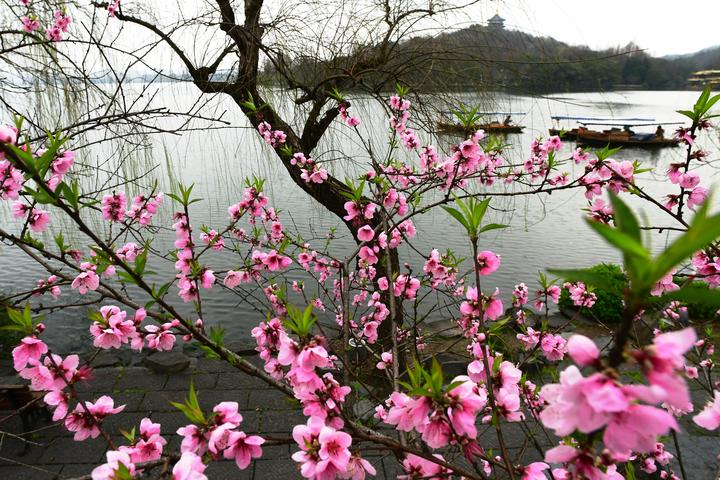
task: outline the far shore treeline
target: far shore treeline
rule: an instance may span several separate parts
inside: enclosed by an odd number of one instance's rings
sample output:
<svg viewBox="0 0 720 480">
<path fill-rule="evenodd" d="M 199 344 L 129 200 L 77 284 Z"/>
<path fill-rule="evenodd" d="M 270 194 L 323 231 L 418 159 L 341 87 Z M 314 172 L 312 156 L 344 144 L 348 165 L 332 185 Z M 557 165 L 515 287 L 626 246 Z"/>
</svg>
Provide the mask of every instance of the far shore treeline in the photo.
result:
<svg viewBox="0 0 720 480">
<path fill-rule="evenodd" d="M 539 37 L 512 30 L 475 25 L 468 28 L 430 38 L 415 37 L 396 45 L 392 65 L 385 65 L 377 70 L 376 75 L 380 81 L 384 74 L 388 76 L 388 90 L 393 87 L 396 75 L 389 75 L 390 71 L 399 72 L 416 91 L 480 90 L 485 91 L 505 91 L 513 93 L 542 93 L 621 90 L 682 90 L 688 87 L 688 79 L 695 70 L 720 69 L 720 45 L 687 55 L 663 57 L 652 57 L 635 44 L 599 51 L 583 46 L 572 46 L 548 37 Z M 313 58 L 295 58 L 288 61 L 299 79 L 322 76 L 330 77 L 334 72 L 350 72 L 373 67 L 373 57 L 382 55 L 374 46 L 357 46 L 353 54 L 324 61 Z M 265 82 L 273 83 L 279 81 L 271 64 L 266 64 L 263 74 Z"/>
</svg>

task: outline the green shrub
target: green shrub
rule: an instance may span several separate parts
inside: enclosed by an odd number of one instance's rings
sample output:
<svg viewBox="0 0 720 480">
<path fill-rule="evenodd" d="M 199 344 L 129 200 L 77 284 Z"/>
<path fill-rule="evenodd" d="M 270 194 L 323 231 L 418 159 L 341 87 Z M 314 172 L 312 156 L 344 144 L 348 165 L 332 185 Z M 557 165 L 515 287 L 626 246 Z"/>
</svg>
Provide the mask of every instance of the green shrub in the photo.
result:
<svg viewBox="0 0 720 480">
<path fill-rule="evenodd" d="M 687 303 L 688 313 L 689 318 L 696 320 L 706 320 L 715 319 L 717 310 L 720 310 L 720 302 L 715 302 L 709 300 L 705 303 Z M 695 281 L 684 287 L 685 288 L 708 290 L 708 286 L 705 282 Z M 684 279 L 680 278 L 676 278 L 675 283 L 682 285 Z"/>
<path fill-rule="evenodd" d="M 593 307 L 589 309 L 584 307 L 580 309 L 580 313 L 589 318 L 595 318 L 604 323 L 616 323 L 621 321 L 624 309 L 621 295 L 616 293 L 612 293 L 597 287 L 593 290 L 597 297 L 597 301 Z M 627 279 L 620 266 L 615 264 L 600 263 L 589 269 L 595 273 L 601 275 L 621 293 L 627 284 Z M 563 288 L 559 302 L 560 309 L 577 309 L 570 298 L 567 291 Z"/>
</svg>

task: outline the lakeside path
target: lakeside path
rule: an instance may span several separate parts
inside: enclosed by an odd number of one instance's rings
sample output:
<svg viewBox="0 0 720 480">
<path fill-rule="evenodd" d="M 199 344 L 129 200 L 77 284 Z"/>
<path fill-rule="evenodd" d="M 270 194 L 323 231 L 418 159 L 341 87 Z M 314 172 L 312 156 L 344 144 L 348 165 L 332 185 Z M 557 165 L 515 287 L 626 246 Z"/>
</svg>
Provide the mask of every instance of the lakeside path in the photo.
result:
<svg viewBox="0 0 720 480">
<path fill-rule="evenodd" d="M 237 401 L 243 418 L 241 429 L 247 432 L 277 438 L 289 438 L 294 425 L 305 423 L 306 419 L 298 405 L 267 386 L 264 382 L 249 376 L 220 361 L 192 357 L 190 368 L 178 373 L 158 373 L 145 366 L 110 366 L 94 369 L 95 378 L 84 389 L 78 388 L 83 398 L 93 400 L 102 395 L 111 395 L 117 405 L 126 405 L 124 412 L 104 420 L 104 427 L 111 434 L 117 445 L 128 444 L 119 432 L 139 425 L 140 420 L 146 416 L 161 424 L 162 434 L 168 441 L 168 451 L 178 451 L 181 439 L 176 430 L 190 423 L 169 401 L 181 401 L 187 396 L 191 380 L 197 391 L 201 407 L 208 412 L 220 401 Z M 104 463 L 106 446 L 101 437 L 80 442 L 74 441 L 71 434 L 59 424 L 42 418 L 38 419 L 31 434 L 25 436 L 31 443 L 23 456 L 23 442 L 12 435 L 24 435 L 20 418 L 16 416 L 0 423 L 0 480 L 43 480 L 73 478 L 90 474 L 93 468 Z M 255 461 L 244 471 L 239 470 L 233 461 L 212 462 L 205 472 L 209 479 L 280 479 L 301 478 L 296 465 L 290 457 L 296 446 L 293 442 L 287 445 L 264 446 L 262 458 Z M 396 470 L 385 471 L 398 463 L 389 455 L 380 455 L 369 459 L 378 471 L 378 478 L 395 478 Z M 0 384 L 18 384 L 20 379 L 5 371 L 0 376 Z M 0 411 L 0 420 L 12 413 L 8 411 Z"/>
<path fill-rule="evenodd" d="M 132 429 L 145 415 L 162 425 L 162 433 L 169 443 L 169 451 L 177 451 L 181 438 L 174 432 L 189 422 L 168 401 L 180 401 L 186 397 L 191 381 L 198 392 L 200 405 L 207 411 L 221 401 L 237 401 L 244 419 L 241 428 L 245 431 L 275 438 L 287 438 L 294 425 L 307 422 L 297 404 L 279 394 L 264 383 L 245 374 L 220 361 L 179 356 L 181 361 L 189 362 L 189 366 L 179 373 L 161 373 L 142 365 L 114 366 L 122 361 L 119 357 L 109 355 L 98 363 L 107 365 L 94 369 L 95 377 L 82 392 L 84 398 L 93 400 L 104 394 L 110 394 L 118 405 L 126 404 L 125 411 L 106 420 L 104 424 L 119 445 L 128 443 L 120 436 L 120 429 Z M 12 435 L 24 435 L 20 419 L 16 416 L 0 423 L 0 479 L 15 480 L 34 480 L 69 479 L 89 474 L 94 467 L 104 462 L 105 444 L 101 438 L 77 443 L 61 425 L 43 419 L 38 420 L 31 435 L 24 437 L 33 442 L 22 456 L 23 442 Z M 205 471 L 209 479 L 289 479 L 302 478 L 290 456 L 298 448 L 293 444 L 263 447 L 263 457 L 255 461 L 245 471 L 240 471 L 233 461 L 212 462 Z M 688 480 L 717 479 L 717 455 L 720 450 L 720 436 L 705 434 L 683 421 L 683 433 L 677 436 L 681 445 Z M 540 460 L 537 453 L 529 446 L 521 424 L 507 425 L 507 441 L 512 453 L 522 453 L 525 463 Z M 390 452 L 378 451 L 374 456 L 365 456 L 377 469 L 377 478 L 393 479 L 400 473 L 397 462 Z M 484 426 L 480 428 L 479 443 L 488 450 L 495 446 L 496 441 L 493 430 Z M 18 383 L 18 378 L 3 370 L 0 374 L 0 384 Z M 536 439 L 546 448 L 550 444 L 537 431 Z M 1 420 L 13 412 L 0 412 Z M 667 450 L 675 451 L 670 439 Z M 675 463 L 673 467 L 679 476 L 679 469 Z"/>
</svg>

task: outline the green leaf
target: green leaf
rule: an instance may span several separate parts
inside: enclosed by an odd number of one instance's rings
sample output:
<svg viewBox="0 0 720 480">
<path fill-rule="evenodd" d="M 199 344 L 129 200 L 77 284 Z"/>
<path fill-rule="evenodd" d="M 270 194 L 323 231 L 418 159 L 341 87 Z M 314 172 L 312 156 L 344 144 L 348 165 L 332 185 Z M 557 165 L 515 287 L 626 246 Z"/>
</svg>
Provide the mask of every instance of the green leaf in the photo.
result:
<svg viewBox="0 0 720 480">
<path fill-rule="evenodd" d="M 191 381 L 189 394 L 184 403 L 174 402 L 169 403 L 182 412 L 193 424 L 204 425 L 206 422 L 202 409 L 200 408 L 197 396 L 193 383 Z"/>
<path fill-rule="evenodd" d="M 126 465 L 122 463 L 118 463 L 118 466 L 113 476 L 114 480 L 134 480 L 135 475 L 131 473 L 129 469 Z"/>
<path fill-rule="evenodd" d="M 461 385 L 465 383 L 464 381 L 454 381 L 456 382 L 452 382 L 444 389 L 448 392 L 452 391 L 452 390 Z"/>
<path fill-rule="evenodd" d="M 677 110 L 676 112 L 681 114 L 693 120 L 695 119 L 695 115 L 693 111 L 687 110 Z"/>
<path fill-rule="evenodd" d="M 610 198 L 613 209 L 613 216 L 615 225 L 619 230 L 635 239 L 638 242 L 642 242 L 640 226 L 635 216 L 628 206 L 614 193 L 610 192 Z"/>
<path fill-rule="evenodd" d="M 484 226 L 480 229 L 479 233 L 483 233 L 489 231 L 497 229 L 501 229 L 508 228 L 508 225 L 499 224 L 493 223 Z"/>
<path fill-rule="evenodd" d="M 156 298 L 162 298 L 167 292 L 170 287 L 174 283 L 171 281 L 162 285 L 156 294 Z"/>
<path fill-rule="evenodd" d="M 442 386 L 444 378 L 442 368 L 440 364 L 434 356 L 431 365 L 431 377 L 435 385 L 440 384 L 438 385 Z"/>
<path fill-rule="evenodd" d="M 124 271 L 117 271 L 117 274 L 120 279 L 128 283 L 134 284 L 135 282 L 134 278 L 131 275 Z"/>
<path fill-rule="evenodd" d="M 658 297 L 652 297 L 652 302 L 664 304 L 673 301 L 678 301 L 684 303 L 692 303 L 707 304 L 711 305 L 720 303 L 720 290 L 716 289 L 685 287 L 678 290 L 666 293 Z"/>
<path fill-rule="evenodd" d="M 471 230 L 462 213 L 455 209 L 451 207 L 443 206 L 442 208 L 452 216 L 459 222 L 463 225 L 469 234 L 471 234 Z"/>
<path fill-rule="evenodd" d="M 701 113 L 700 117 L 703 118 L 708 111 L 720 100 L 720 95 L 715 95 L 707 101 L 701 112 Z"/>
<path fill-rule="evenodd" d="M 720 237 L 720 214 L 707 218 L 707 211 L 711 203 L 710 197 L 703 204 L 696 214 L 689 229 L 682 235 L 675 240 L 669 247 L 658 256 L 654 263 L 652 271 L 652 281 L 655 282 L 664 276 L 673 268 L 698 251 L 706 247 L 713 241 Z"/>
<path fill-rule="evenodd" d="M 133 443 L 135 438 L 136 432 L 136 431 L 135 427 L 133 427 L 130 432 L 120 429 L 120 432 L 122 435 L 128 442 Z"/>
<path fill-rule="evenodd" d="M 76 210 L 78 210 L 79 204 L 79 199 L 78 186 L 77 182 L 73 182 L 72 186 L 67 185 L 64 181 L 59 186 L 59 190 L 67 202 Z"/>
<path fill-rule="evenodd" d="M 255 104 L 254 99 L 251 93 L 249 91 L 248 93 L 248 100 L 241 102 L 240 101 L 240 105 L 246 108 L 251 111 L 255 112 L 258 110 L 256 105 Z"/>
<path fill-rule="evenodd" d="M 0 330 L 7 331 L 17 331 L 27 333 L 27 329 L 23 327 L 18 325 L 6 325 L 4 326 L 0 326 Z"/>
<path fill-rule="evenodd" d="M 30 335 L 34 332 L 35 326 L 30 309 L 30 305 L 27 303 L 23 310 L 21 311 L 8 307 L 7 309 L 8 319 L 15 325 L 9 325 L 3 328 L 3 330 L 12 330 L 24 332 L 25 334 Z M 38 317 L 38 322 L 43 317 Z"/>
<path fill-rule="evenodd" d="M 609 158 L 621 150 L 622 147 L 612 148 L 606 146 L 601 149 L 595 151 L 596 156 L 599 161 L 603 161 L 608 158 Z"/>
<path fill-rule="evenodd" d="M 328 93 L 330 97 L 338 101 L 343 101 L 344 97 L 342 93 L 336 88 L 338 87 L 333 87 Z"/>
<path fill-rule="evenodd" d="M 629 461 L 625 463 L 625 479 L 628 480 L 636 480 L 635 469 L 633 463 Z"/>
<path fill-rule="evenodd" d="M 52 162 L 56 158 L 59 148 L 68 140 L 65 138 L 61 139 L 51 134 L 47 134 L 50 140 L 50 144 L 48 148 L 40 157 L 36 159 L 36 167 L 41 177 L 44 177 Z"/>
<path fill-rule="evenodd" d="M 178 203 L 182 204 L 182 200 L 179 196 L 172 193 L 166 193 L 166 197 L 167 196 L 172 199 Z"/>
<path fill-rule="evenodd" d="M 41 189 L 39 190 L 34 190 L 30 188 L 26 187 L 25 189 L 33 198 L 37 203 L 44 204 L 54 204 L 56 201 L 53 195 Z"/>
<path fill-rule="evenodd" d="M 472 216 L 474 223 L 475 231 L 478 230 L 483 220 L 490 202 L 491 198 L 487 198 L 479 203 L 473 199 L 473 202 L 471 203 L 472 211 Z"/>
<path fill-rule="evenodd" d="M 650 259 L 650 254 L 640 242 L 633 237 L 619 230 L 602 223 L 590 219 L 586 219 L 587 223 L 610 244 L 615 246 L 625 254 L 637 257 L 643 259 Z"/>
<path fill-rule="evenodd" d="M 711 93 L 711 89 L 709 87 L 705 87 L 699 97 L 694 106 L 694 110 L 696 114 L 700 112 L 700 111 L 705 105 Z"/>
<path fill-rule="evenodd" d="M 143 275 L 146 265 L 149 247 L 146 245 L 142 250 L 140 254 L 136 258 L 134 264 L 135 268 L 135 272 L 139 275 Z"/>
<path fill-rule="evenodd" d="M 35 162 L 31 152 L 32 152 L 32 149 L 28 147 L 26 149 L 22 149 L 14 145 L 9 144 L 5 144 L 5 147 L 10 149 L 31 171 L 35 172 Z"/>
</svg>

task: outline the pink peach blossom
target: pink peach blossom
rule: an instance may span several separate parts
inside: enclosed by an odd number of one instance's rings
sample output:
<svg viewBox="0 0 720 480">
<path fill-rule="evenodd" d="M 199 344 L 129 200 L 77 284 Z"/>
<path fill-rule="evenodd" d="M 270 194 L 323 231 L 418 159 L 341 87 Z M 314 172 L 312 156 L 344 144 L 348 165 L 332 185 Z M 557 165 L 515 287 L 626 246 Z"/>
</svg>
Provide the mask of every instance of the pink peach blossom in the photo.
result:
<svg viewBox="0 0 720 480">
<path fill-rule="evenodd" d="M 174 466 L 172 472 L 172 480 L 207 480 L 207 476 L 204 475 L 204 473 L 206 466 L 198 455 L 192 452 L 184 452 L 179 460 Z"/>
<path fill-rule="evenodd" d="M 567 343 L 567 347 L 568 353 L 575 363 L 581 366 L 590 365 L 598 360 L 600 353 L 598 348 L 592 340 L 585 336 L 576 334 L 570 337 Z"/>
<path fill-rule="evenodd" d="M 693 421 L 698 425 L 708 430 L 716 430 L 720 425 L 720 391 L 716 390 L 714 392 L 714 400 L 708 403 L 702 411 L 693 417 Z"/>
</svg>

